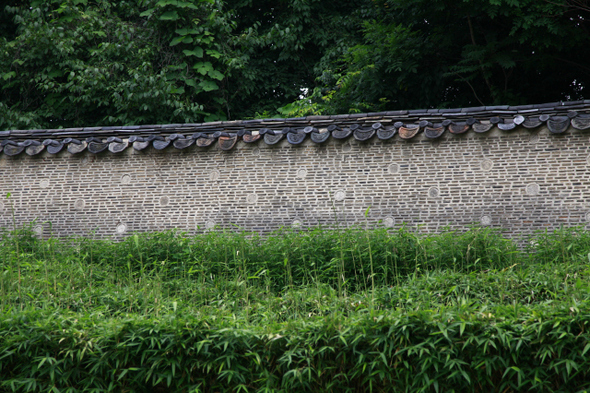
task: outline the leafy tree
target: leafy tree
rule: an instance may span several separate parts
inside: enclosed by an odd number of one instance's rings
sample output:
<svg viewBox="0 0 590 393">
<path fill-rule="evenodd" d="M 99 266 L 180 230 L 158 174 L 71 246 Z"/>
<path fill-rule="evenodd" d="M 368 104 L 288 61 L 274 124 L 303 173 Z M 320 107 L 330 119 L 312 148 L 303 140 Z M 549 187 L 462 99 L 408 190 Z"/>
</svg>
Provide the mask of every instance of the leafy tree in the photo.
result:
<svg viewBox="0 0 590 393">
<path fill-rule="evenodd" d="M 242 118 L 275 113 L 276 109 L 296 100 L 307 90 L 317 85 L 316 78 L 321 75 L 327 64 L 343 55 L 353 42 L 361 38 L 361 33 L 358 28 L 364 8 L 369 2 L 365 0 L 344 0 L 337 2 L 317 0 L 255 0 L 227 0 L 227 9 L 232 10 L 237 24 L 233 44 L 240 64 L 239 69 L 233 71 L 229 82 L 231 86 L 229 100 L 233 118 Z"/>
<path fill-rule="evenodd" d="M 0 128 L 50 128 L 76 126 L 190 122 L 257 117 L 376 111 L 389 109 L 529 103 L 582 98 L 590 80 L 588 19 L 590 6 L 586 0 L 343 0 L 338 3 L 318 0 L 121 0 L 8 0 L 0 13 Z"/>
<path fill-rule="evenodd" d="M 282 109 L 285 114 L 325 113 L 410 108 L 504 104 L 519 104 L 583 98 L 584 87 L 589 85 L 590 71 L 587 61 L 590 56 L 590 36 L 588 32 L 588 6 L 579 1 L 497 0 L 374 0 L 375 10 L 371 18 L 361 23 L 362 39 L 350 47 L 344 55 L 327 66 L 319 78 L 321 89 L 316 89 L 309 98 Z"/>
<path fill-rule="evenodd" d="M 0 56 L 0 77 L 3 81 L 0 126 L 5 128 L 26 127 L 57 127 L 98 125 L 187 122 L 218 118 L 223 115 L 223 95 L 218 92 L 217 82 L 224 79 L 225 59 L 220 49 L 224 32 L 231 29 L 227 20 L 219 16 L 221 4 L 210 0 L 187 2 L 171 0 L 135 2 L 129 1 L 112 2 L 101 0 L 90 3 L 86 0 L 41 0 L 18 6 L 6 6 L 2 20 L 6 20 L 6 14 L 12 15 L 17 27 L 17 36 L 3 35 Z"/>
</svg>

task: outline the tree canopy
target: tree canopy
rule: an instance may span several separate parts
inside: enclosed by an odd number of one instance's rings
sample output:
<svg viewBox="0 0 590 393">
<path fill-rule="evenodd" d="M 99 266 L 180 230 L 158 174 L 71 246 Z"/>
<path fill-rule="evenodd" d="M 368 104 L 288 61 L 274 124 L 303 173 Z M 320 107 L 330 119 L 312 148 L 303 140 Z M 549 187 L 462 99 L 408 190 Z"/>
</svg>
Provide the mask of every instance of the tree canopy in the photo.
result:
<svg viewBox="0 0 590 393">
<path fill-rule="evenodd" d="M 588 31 L 590 7 L 585 0 L 348 0 L 337 2 L 314 0 L 110 0 L 8 0 L 0 13 L 0 129 L 194 122 L 258 117 L 293 116 L 420 108 L 534 103 L 585 98 L 590 80 L 590 35 Z"/>
</svg>

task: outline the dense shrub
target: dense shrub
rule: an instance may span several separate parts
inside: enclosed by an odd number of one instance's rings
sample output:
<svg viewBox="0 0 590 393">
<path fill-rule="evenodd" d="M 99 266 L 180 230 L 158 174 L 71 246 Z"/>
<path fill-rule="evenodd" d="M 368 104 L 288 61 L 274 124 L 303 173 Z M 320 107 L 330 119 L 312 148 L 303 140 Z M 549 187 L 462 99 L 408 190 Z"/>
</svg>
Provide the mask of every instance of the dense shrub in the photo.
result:
<svg viewBox="0 0 590 393">
<path fill-rule="evenodd" d="M 46 313 L 4 314 L 0 327 L 0 372 L 3 391 L 68 391 L 72 392 L 101 391 L 143 392 L 148 391 L 190 392 L 195 391 L 357 391 L 445 391 L 468 392 L 497 391 L 579 391 L 590 388 L 590 358 L 586 356 L 590 345 L 590 309 L 586 303 L 575 307 L 566 304 L 525 309 L 519 306 L 499 307 L 485 310 L 471 306 L 455 307 L 438 311 L 395 312 L 358 315 L 352 318 L 331 317 L 294 321 L 289 323 L 244 328 L 229 320 L 219 320 L 214 327 L 205 319 L 171 316 L 157 319 L 131 318 L 106 322 L 97 314 L 79 319 L 72 315 L 53 315 Z"/>
<path fill-rule="evenodd" d="M 38 239 L 30 227 L 0 234 L 0 392 L 56 392 L 119 391 L 123 392 L 270 391 L 474 391 L 583 391 L 590 388 L 590 334 L 589 233 L 579 228 L 537 234 L 525 249 L 491 229 L 473 228 L 466 232 L 447 231 L 436 235 L 419 235 L 402 227 L 398 230 L 349 228 L 341 230 L 314 229 L 302 231 L 285 230 L 263 237 L 249 233 L 222 231 L 189 236 L 175 231 L 132 235 L 120 242 L 86 239 Z"/>
</svg>

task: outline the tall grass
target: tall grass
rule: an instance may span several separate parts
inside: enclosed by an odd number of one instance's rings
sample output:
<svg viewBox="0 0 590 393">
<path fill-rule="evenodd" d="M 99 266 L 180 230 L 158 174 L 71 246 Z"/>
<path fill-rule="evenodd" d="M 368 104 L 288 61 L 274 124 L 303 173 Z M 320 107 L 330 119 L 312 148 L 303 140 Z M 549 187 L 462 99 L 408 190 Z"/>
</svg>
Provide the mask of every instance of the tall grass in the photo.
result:
<svg viewBox="0 0 590 393">
<path fill-rule="evenodd" d="M 375 287 L 396 285 L 409 276 L 442 269 L 458 272 L 482 271 L 488 269 L 500 269 L 515 263 L 518 251 L 513 243 L 492 230 L 476 228 L 465 233 L 445 232 L 440 235 L 419 236 L 403 228 L 397 230 L 348 228 L 337 232 L 320 228 L 304 231 L 282 230 L 264 238 L 252 233 L 220 231 L 189 237 L 177 231 L 133 235 L 120 242 L 82 238 L 63 240 L 38 240 L 28 228 L 2 234 L 0 246 L 4 259 L 3 266 L 17 268 L 13 260 L 21 260 L 29 273 L 33 266 L 59 266 L 68 261 L 74 261 L 78 269 L 85 274 L 101 271 L 110 273 L 111 281 L 141 285 L 154 278 L 171 282 L 181 280 L 230 286 L 241 285 L 263 287 L 271 293 L 280 293 L 287 288 L 326 285 L 339 289 L 339 294 L 364 290 Z M 74 272 L 70 269 L 65 274 L 70 277 Z"/>
<path fill-rule="evenodd" d="M 338 305 L 337 310 L 349 310 L 348 304 L 359 302 L 384 308 L 410 304 L 399 297 L 404 296 L 413 301 L 443 304 L 449 297 L 458 296 L 463 281 L 472 282 L 461 295 L 476 299 L 483 294 L 491 301 L 502 303 L 497 297 L 516 301 L 550 299 L 549 294 L 566 290 L 585 289 L 586 268 L 590 249 L 589 235 L 584 231 L 565 229 L 551 234 L 541 233 L 533 241 L 535 248 L 521 250 L 497 231 L 483 228 L 473 228 L 466 232 L 447 231 L 436 235 L 418 235 L 403 227 L 397 230 L 349 228 L 336 231 L 319 228 L 301 231 L 282 230 L 266 237 L 244 232 L 219 231 L 190 236 L 174 231 L 132 235 L 120 242 L 84 238 L 39 240 L 29 227 L 0 232 L 0 308 L 47 307 L 74 310 L 100 310 L 109 316 L 124 313 L 167 313 L 174 303 L 176 308 L 207 307 L 248 313 L 248 319 L 255 319 L 260 308 L 268 308 L 280 318 L 326 314 L 323 304 Z M 442 282 L 442 292 L 434 291 L 435 285 Z M 301 307 L 295 306 L 294 299 L 301 299 Z M 532 293 L 519 293 L 523 287 Z"/>
<path fill-rule="evenodd" d="M 558 391 L 562 383 L 575 383 L 580 389 L 588 387 L 585 355 L 590 349 L 590 336 L 585 332 L 590 305 L 590 233 L 578 228 L 536 234 L 525 249 L 491 229 L 475 227 L 466 232 L 447 231 L 434 235 L 419 235 L 403 227 L 396 230 L 369 228 L 282 230 L 266 236 L 237 231 L 215 231 L 192 236 L 176 231 L 132 235 L 120 242 L 83 238 L 42 240 L 27 226 L 0 233 L 0 391 L 138 391 L 367 391 L 482 390 L 515 391 L 525 388 Z"/>
<path fill-rule="evenodd" d="M 288 286 L 308 285 L 317 282 L 338 286 L 339 281 L 350 290 L 365 289 L 373 277 L 377 285 L 393 285 L 399 277 L 404 277 L 417 271 L 429 271 L 437 269 L 448 269 L 456 271 L 468 271 L 501 268 L 511 265 L 516 248 L 512 242 L 501 237 L 499 233 L 486 229 L 475 229 L 466 233 L 446 232 L 441 235 L 419 236 L 403 228 L 392 233 L 384 229 L 363 230 L 355 227 L 337 232 L 318 228 L 307 231 L 282 230 L 264 238 L 255 234 L 224 231 L 189 237 L 174 231 L 132 237 L 120 243 L 100 242 L 81 242 L 81 251 L 99 261 L 109 261 L 110 265 L 125 268 L 130 263 L 135 271 L 140 268 L 141 262 L 149 270 L 162 270 L 159 265 L 166 265 L 165 274 L 169 277 L 180 277 L 188 274 L 203 277 L 218 277 L 239 275 L 243 278 L 269 276 L 274 291 L 280 291 Z M 374 274 L 370 273 L 371 260 L 373 260 Z"/>
</svg>

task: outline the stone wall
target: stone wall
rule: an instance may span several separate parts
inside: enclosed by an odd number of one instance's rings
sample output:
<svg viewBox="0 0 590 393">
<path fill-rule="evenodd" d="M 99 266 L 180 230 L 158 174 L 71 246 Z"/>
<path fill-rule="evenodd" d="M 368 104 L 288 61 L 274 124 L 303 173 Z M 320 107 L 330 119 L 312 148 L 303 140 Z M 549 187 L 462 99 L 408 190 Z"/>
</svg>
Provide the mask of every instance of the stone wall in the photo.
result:
<svg viewBox="0 0 590 393">
<path fill-rule="evenodd" d="M 35 230 L 44 235 L 115 237 L 138 231 L 155 231 L 176 228 L 192 233 L 215 226 L 267 233 L 282 226 L 352 225 L 359 224 L 420 227 L 424 231 L 435 232 L 447 227 L 463 229 L 473 224 L 502 228 L 512 237 L 538 230 L 586 224 L 590 219 L 590 164 L 589 133 L 571 128 L 564 134 L 550 134 L 545 126 L 534 130 L 518 127 L 507 132 L 496 129 L 483 134 L 471 132 L 459 135 L 446 134 L 438 139 L 427 139 L 422 134 L 410 140 L 401 140 L 398 136 L 386 141 L 375 138 L 360 143 L 352 138 L 342 141 L 332 138 L 323 144 L 314 144 L 308 140 L 300 145 L 290 145 L 286 139 L 275 145 L 239 142 L 233 150 L 223 151 L 214 146 L 204 149 L 193 146 L 184 150 L 127 149 L 121 154 L 84 152 L 73 156 L 65 150 L 55 155 L 44 152 L 36 156 L 0 156 L 1 183 L 0 227 L 12 227 L 12 208 L 18 225 L 34 221 Z"/>
</svg>

